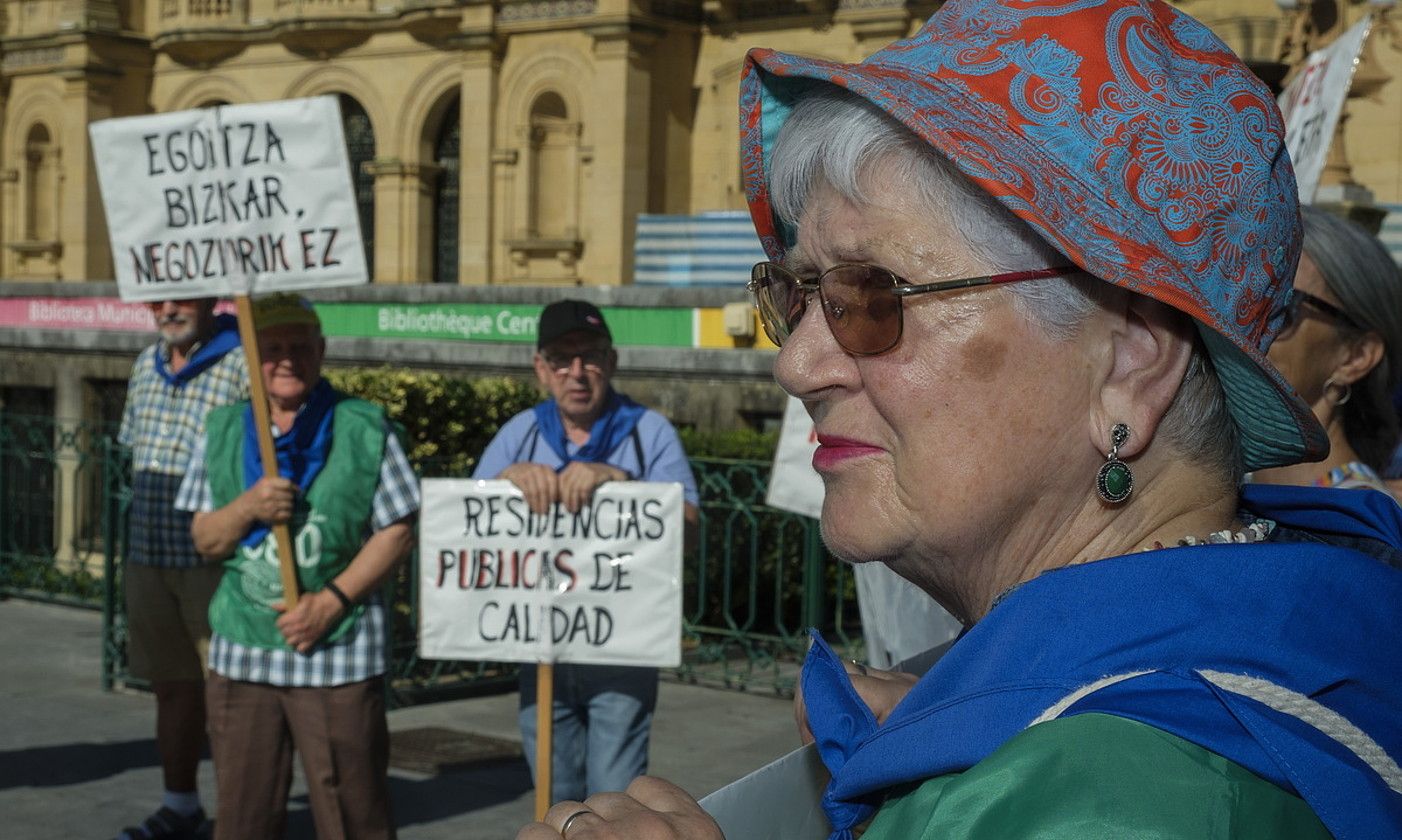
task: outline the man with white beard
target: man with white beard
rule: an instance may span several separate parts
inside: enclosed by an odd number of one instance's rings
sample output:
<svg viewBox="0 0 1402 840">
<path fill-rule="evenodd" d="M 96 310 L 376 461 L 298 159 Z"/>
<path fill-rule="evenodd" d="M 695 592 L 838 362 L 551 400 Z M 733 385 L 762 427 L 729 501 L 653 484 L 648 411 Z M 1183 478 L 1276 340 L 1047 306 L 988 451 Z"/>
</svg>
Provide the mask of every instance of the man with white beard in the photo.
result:
<svg viewBox="0 0 1402 840">
<path fill-rule="evenodd" d="M 119 440 L 132 451 L 132 497 L 130 511 L 130 543 L 124 572 L 130 672 L 149 681 L 157 701 L 156 741 L 163 771 L 164 791 L 160 807 L 139 826 L 123 828 L 118 840 L 203 837 L 208 834 L 208 824 L 197 790 L 197 769 L 205 738 L 204 680 L 209 639 L 208 604 L 223 572 L 219 564 L 207 564 L 195 551 L 190 532 L 191 515 L 173 508 L 176 492 L 189 466 L 192 450 L 205 433 L 205 418 L 210 409 L 248 398 L 248 372 L 234 317 L 214 314 L 214 298 L 148 302 L 160 338 L 139 355 L 130 377 Z"/>
</svg>

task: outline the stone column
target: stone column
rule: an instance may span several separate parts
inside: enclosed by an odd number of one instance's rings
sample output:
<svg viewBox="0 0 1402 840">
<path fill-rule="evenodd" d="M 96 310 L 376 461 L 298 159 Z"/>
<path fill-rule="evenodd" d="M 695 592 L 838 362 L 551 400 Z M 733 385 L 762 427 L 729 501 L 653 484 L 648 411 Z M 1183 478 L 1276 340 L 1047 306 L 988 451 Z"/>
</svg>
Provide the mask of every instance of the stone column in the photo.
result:
<svg viewBox="0 0 1402 840">
<path fill-rule="evenodd" d="M 493 282 L 495 276 L 493 259 L 494 237 L 501 235 L 493 226 L 494 209 L 498 194 L 495 190 L 493 141 L 500 77 L 500 64 L 505 42 L 491 32 L 489 20 L 485 30 L 464 35 L 460 106 L 458 282 L 465 285 L 483 285 Z"/>
<path fill-rule="evenodd" d="M 375 283 L 406 283 L 427 282 L 431 281 L 431 266 L 423 262 L 424 251 L 419 245 L 421 227 L 428 224 L 423 219 L 423 193 L 432 189 L 432 179 L 437 170 L 437 166 L 407 163 L 397 158 L 378 158 L 364 167 L 375 179 L 375 252 L 372 276 Z"/>
<path fill-rule="evenodd" d="M 80 499 L 79 478 L 79 453 L 73 441 L 78 439 L 78 427 L 83 417 L 83 386 L 81 374 L 72 366 L 61 368 L 56 372 L 54 414 L 55 421 L 53 445 L 55 456 L 54 494 L 55 564 L 60 569 L 71 570 L 82 560 L 75 550 L 78 533 L 77 513 Z"/>
<path fill-rule="evenodd" d="M 580 204 L 589 210 L 580 223 L 589 225 L 581 235 L 586 244 L 582 262 L 581 280 L 587 284 L 613 285 L 633 282 L 633 249 L 637 215 L 647 210 L 651 123 L 651 79 L 647 50 L 657 39 L 657 35 L 624 22 L 593 26 L 588 33 L 593 37 L 596 74 L 596 90 L 608 93 L 598 97 L 585 117 L 592 148 L 592 175 Z"/>
</svg>

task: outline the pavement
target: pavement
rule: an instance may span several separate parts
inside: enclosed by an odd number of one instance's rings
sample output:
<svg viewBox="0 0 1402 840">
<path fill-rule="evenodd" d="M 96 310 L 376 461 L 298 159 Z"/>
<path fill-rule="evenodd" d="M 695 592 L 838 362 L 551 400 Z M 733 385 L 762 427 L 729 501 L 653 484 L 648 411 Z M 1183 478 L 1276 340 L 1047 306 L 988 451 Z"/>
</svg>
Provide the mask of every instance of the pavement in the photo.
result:
<svg viewBox="0 0 1402 840">
<path fill-rule="evenodd" d="M 154 742 L 154 700 L 148 695 L 130 691 L 103 692 L 100 683 L 100 613 L 11 599 L 0 601 L 0 837 L 24 840 L 108 839 L 124 826 L 137 824 L 156 807 L 162 784 Z M 650 772 L 673 781 L 698 798 L 797 747 L 789 701 L 766 694 L 749 694 L 663 680 L 652 732 Z M 509 840 L 533 815 L 533 793 L 525 760 L 517 757 L 451 765 L 434 774 L 391 768 L 390 787 L 400 840 Z M 397 709 L 388 714 L 392 740 L 408 731 L 430 726 L 518 742 L 515 692 Z M 286 837 L 299 839 L 315 837 L 299 768 L 294 782 Z M 200 787 L 208 810 L 217 794 L 209 761 L 201 763 Z"/>
</svg>

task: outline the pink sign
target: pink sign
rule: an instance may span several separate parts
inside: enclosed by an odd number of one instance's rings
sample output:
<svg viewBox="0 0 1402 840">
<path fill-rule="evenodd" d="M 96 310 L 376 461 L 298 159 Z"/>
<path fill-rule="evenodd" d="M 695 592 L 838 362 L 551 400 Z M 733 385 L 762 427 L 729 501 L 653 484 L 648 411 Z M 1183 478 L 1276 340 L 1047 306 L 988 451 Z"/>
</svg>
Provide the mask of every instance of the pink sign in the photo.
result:
<svg viewBox="0 0 1402 840">
<path fill-rule="evenodd" d="M 28 327 L 38 329 L 64 329 L 139 332 L 154 332 L 154 322 L 146 303 L 126 303 L 115 297 L 99 298 L 16 297 L 12 298 L 0 298 L 0 327 Z M 235 308 L 227 302 L 221 302 L 215 311 L 230 312 Z"/>
</svg>

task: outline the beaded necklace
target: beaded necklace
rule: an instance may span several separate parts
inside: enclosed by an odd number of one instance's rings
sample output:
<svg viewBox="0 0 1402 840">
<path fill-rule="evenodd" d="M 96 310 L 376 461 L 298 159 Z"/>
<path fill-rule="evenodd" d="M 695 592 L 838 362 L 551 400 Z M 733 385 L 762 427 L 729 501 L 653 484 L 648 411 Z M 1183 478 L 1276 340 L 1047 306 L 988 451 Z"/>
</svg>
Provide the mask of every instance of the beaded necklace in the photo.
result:
<svg viewBox="0 0 1402 840">
<path fill-rule="evenodd" d="M 1274 530 L 1276 522 L 1265 519 L 1257 519 L 1238 532 L 1226 529 L 1208 534 L 1204 539 L 1193 536 L 1185 536 L 1177 541 L 1176 547 L 1188 547 L 1201 545 L 1234 543 L 1241 544 L 1260 542 L 1265 540 Z M 1144 547 L 1141 551 L 1161 550 L 1167 547 L 1160 541 L 1156 540 L 1152 545 Z"/>
</svg>

